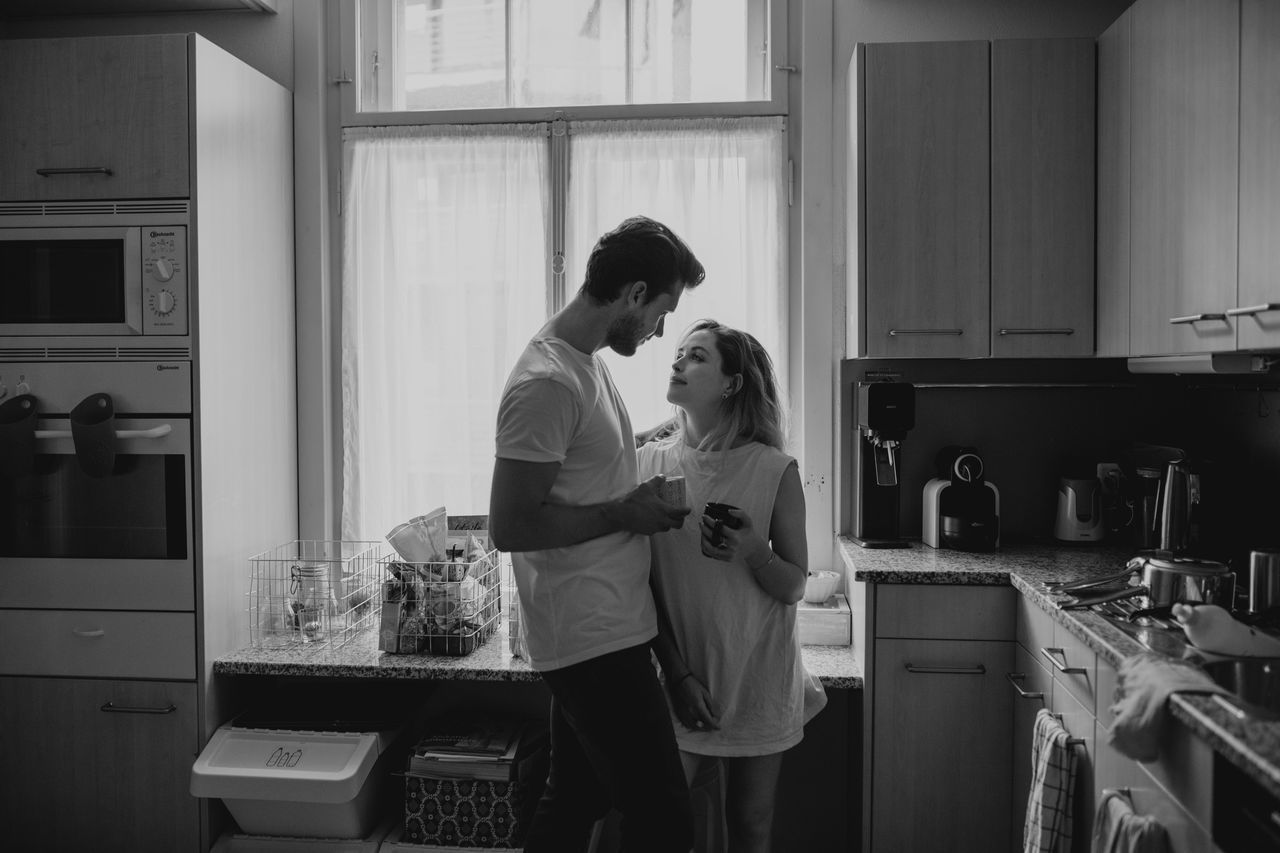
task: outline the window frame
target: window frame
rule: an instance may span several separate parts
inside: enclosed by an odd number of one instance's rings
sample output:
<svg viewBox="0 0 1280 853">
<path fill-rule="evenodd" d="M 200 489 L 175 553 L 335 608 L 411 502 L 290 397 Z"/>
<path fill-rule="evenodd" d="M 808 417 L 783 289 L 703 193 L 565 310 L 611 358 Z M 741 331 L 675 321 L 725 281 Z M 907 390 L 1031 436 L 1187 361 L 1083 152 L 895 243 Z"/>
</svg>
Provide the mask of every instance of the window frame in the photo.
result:
<svg viewBox="0 0 1280 853">
<path fill-rule="evenodd" d="M 585 120 L 620 119 L 772 116 L 787 116 L 789 75 L 794 69 L 788 62 L 788 0 L 766 0 L 769 19 L 767 42 L 770 52 L 770 99 L 757 101 L 598 105 L 582 106 L 510 107 L 459 110 L 363 111 L 358 110 L 363 77 L 357 55 L 360 28 L 358 0 L 342 0 L 339 17 L 341 70 L 337 80 L 340 84 L 340 122 L 342 127 L 402 125 L 517 123 L 549 122 L 559 118 Z"/>
</svg>

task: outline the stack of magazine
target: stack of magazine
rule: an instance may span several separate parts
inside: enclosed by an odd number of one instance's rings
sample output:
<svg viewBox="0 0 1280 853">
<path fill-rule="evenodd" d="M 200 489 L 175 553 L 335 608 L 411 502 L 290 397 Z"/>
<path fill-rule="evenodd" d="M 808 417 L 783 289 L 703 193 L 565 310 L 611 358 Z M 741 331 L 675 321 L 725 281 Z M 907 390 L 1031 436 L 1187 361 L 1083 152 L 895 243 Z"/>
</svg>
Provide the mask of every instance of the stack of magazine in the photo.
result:
<svg viewBox="0 0 1280 853">
<path fill-rule="evenodd" d="M 434 721 L 428 728 L 428 734 L 418 740 L 409 759 L 408 774 L 437 778 L 507 781 L 515 778 L 514 766 L 526 727 L 520 720 L 472 719 Z"/>
</svg>

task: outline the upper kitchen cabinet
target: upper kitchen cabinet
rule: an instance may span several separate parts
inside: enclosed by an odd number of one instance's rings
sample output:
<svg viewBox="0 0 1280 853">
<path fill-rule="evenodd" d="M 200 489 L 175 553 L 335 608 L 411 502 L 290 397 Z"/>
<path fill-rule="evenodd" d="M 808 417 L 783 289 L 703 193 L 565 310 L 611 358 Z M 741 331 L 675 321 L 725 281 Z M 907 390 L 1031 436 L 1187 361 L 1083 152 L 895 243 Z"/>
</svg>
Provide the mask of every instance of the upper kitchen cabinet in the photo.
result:
<svg viewBox="0 0 1280 853">
<path fill-rule="evenodd" d="M 1131 42 L 1131 284 L 1131 355 L 1158 355 L 1232 350 L 1237 346 L 1234 327 L 1224 310 L 1235 306 L 1237 280 L 1240 32 L 1239 5 L 1232 0 L 1141 0 L 1133 6 Z"/>
<path fill-rule="evenodd" d="M 41 201 L 83 199 L 180 198 L 189 197 L 188 42 L 184 35 L 95 39 L 12 40 L 0 42 L 0 152 L 0 201 Z"/>
<path fill-rule="evenodd" d="M 1280 123 L 1280 4 L 1272 0 L 1241 0 L 1240 226 L 1238 299 L 1235 311 L 1239 349 L 1280 348 L 1280 239 Z"/>
<path fill-rule="evenodd" d="M 1096 48 L 1093 39 L 1050 39 L 1046 40 L 1006 40 L 992 42 L 991 171 L 991 355 L 998 357 L 1086 357 L 1094 353 L 1094 212 Z"/>
<path fill-rule="evenodd" d="M 850 67 L 848 244 L 850 281 L 848 353 L 851 357 L 1047 357 L 1093 354 L 1094 114 L 1094 45 L 1090 39 L 859 45 Z"/>
<path fill-rule="evenodd" d="M 1131 37 L 1133 12 L 1131 7 L 1097 40 L 1097 201 L 1096 270 L 1097 282 L 1096 355 L 1108 357 L 1125 357 L 1129 356 L 1130 326 L 1130 155 L 1132 128 L 1131 113 Z"/>
<path fill-rule="evenodd" d="M 861 196 L 861 286 L 850 307 L 861 312 L 859 353 L 875 357 L 972 357 L 989 355 L 990 212 L 989 47 L 987 41 L 860 45 L 853 59 L 861 85 L 850 90 L 857 103 L 851 137 L 859 133 L 859 174 L 849 178 Z"/>
</svg>

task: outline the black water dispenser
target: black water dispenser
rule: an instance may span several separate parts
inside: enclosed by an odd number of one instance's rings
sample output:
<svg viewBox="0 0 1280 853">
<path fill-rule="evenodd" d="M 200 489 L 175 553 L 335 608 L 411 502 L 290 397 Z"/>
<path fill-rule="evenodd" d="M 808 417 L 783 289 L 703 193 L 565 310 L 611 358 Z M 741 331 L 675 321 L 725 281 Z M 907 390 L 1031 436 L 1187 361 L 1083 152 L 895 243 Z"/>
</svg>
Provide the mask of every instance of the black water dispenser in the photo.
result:
<svg viewBox="0 0 1280 853">
<path fill-rule="evenodd" d="M 900 534 L 900 494 L 901 444 L 906 435 L 914 426 L 915 405 L 914 386 L 910 383 L 884 381 L 861 383 L 857 386 L 856 419 L 858 430 L 854 480 L 852 540 L 860 546 L 870 548 L 908 547 L 909 543 Z"/>
</svg>

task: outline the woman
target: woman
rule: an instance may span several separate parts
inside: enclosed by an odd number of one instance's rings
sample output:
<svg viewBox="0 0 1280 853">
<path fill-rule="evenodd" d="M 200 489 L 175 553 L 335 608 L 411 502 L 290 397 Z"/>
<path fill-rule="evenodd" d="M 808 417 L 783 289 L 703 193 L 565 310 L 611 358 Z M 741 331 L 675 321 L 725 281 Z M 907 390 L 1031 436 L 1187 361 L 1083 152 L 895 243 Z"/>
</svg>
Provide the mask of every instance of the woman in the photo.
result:
<svg viewBox="0 0 1280 853">
<path fill-rule="evenodd" d="M 688 505 L 701 509 L 707 502 L 730 504 L 724 520 L 703 514 L 701 522 L 652 536 L 652 581 L 659 612 L 660 637 L 654 642 L 661 662 L 686 773 L 691 781 L 711 763 L 722 762 L 726 788 L 726 818 L 731 852 L 769 850 L 774 804 L 783 752 L 802 740 L 804 725 L 827 700 L 817 680 L 805 672 L 800 657 L 795 604 L 802 596 L 808 571 L 804 498 L 796 461 L 782 450 L 784 414 L 770 357 L 752 335 L 704 319 L 694 324 L 681 340 L 673 365 L 666 399 L 677 407 L 675 433 L 644 445 L 637 451 L 642 479 L 658 474 L 684 477 Z"/>
</svg>

